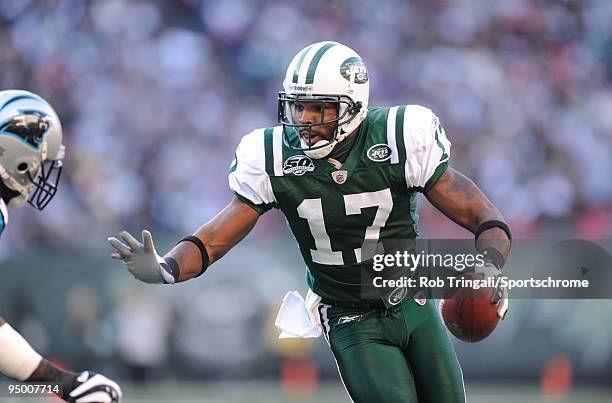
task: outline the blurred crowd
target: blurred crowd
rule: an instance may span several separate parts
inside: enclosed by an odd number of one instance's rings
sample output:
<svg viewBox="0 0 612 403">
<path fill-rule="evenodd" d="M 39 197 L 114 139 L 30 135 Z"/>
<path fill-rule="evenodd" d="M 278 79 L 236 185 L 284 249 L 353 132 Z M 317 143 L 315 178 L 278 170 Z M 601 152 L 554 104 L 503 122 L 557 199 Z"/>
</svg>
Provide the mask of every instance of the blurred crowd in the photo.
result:
<svg viewBox="0 0 612 403">
<path fill-rule="evenodd" d="M 48 98 L 63 120 L 67 156 L 64 180 L 57 198 L 43 214 L 17 214 L 2 250 L 24 250 L 29 239 L 65 246 L 88 243 L 99 246 L 107 234 L 123 229 L 156 228 L 178 233 L 190 232 L 215 214 L 231 197 L 225 176 L 240 138 L 255 128 L 275 125 L 277 93 L 290 58 L 308 43 L 332 39 L 356 48 L 370 68 L 372 105 L 423 104 L 437 112 L 453 144 L 452 164 L 477 182 L 504 213 L 519 236 L 544 236 L 566 234 L 597 238 L 611 235 L 612 157 L 612 2 L 603 0 L 482 2 L 478 1 L 325 1 L 205 0 L 153 1 L 0 0 L 0 88 L 25 88 Z M 422 225 L 425 234 L 436 234 L 443 220 L 424 209 Z M 280 220 L 264 222 L 264 231 L 279 228 Z"/>
</svg>

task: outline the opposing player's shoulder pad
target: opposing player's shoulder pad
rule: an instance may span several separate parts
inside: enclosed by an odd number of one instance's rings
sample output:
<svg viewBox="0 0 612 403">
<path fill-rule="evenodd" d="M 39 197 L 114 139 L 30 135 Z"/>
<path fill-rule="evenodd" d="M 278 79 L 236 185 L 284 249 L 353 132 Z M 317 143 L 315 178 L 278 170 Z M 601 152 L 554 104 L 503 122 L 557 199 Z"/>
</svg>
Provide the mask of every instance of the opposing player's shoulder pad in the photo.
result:
<svg viewBox="0 0 612 403">
<path fill-rule="evenodd" d="M 249 204 L 261 214 L 271 208 L 276 201 L 272 189 L 269 176 L 266 172 L 265 133 L 268 129 L 257 129 L 246 135 L 242 139 L 236 151 L 235 156 L 230 168 L 229 181 L 230 188 L 235 192 L 240 199 Z"/>
<path fill-rule="evenodd" d="M 430 109 L 419 105 L 405 105 L 403 113 L 403 139 L 405 150 L 405 171 L 407 186 L 424 191 L 429 190 L 446 169 L 450 154 L 451 143 L 447 138 L 439 119 Z"/>
</svg>

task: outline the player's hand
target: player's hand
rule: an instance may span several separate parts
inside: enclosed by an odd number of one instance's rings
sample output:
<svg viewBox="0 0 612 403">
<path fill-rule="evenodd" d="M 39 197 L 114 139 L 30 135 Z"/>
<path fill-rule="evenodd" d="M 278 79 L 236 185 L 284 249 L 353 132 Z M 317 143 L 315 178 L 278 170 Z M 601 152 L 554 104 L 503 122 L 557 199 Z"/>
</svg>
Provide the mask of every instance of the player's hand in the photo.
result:
<svg viewBox="0 0 612 403">
<path fill-rule="evenodd" d="M 122 399 L 122 391 L 118 384 L 102 375 L 87 371 L 84 371 L 77 377 L 74 385 L 71 390 L 65 392 L 66 401 L 70 403 L 120 403 Z"/>
<path fill-rule="evenodd" d="M 500 275 L 501 275 L 501 270 L 496 266 L 492 263 L 488 262 L 485 262 L 481 265 L 476 265 L 475 268 L 475 273 L 477 274 L 481 274 L 485 280 L 486 279 L 492 277 L 494 278 Z"/>
<path fill-rule="evenodd" d="M 142 231 L 143 243 L 141 243 L 125 230 L 119 234 L 122 241 L 114 237 L 108 238 L 109 243 L 117 250 L 110 256 L 115 259 L 122 260 L 134 277 L 146 283 L 161 283 L 165 282 L 174 283 L 174 279 L 166 271 L 162 269 L 161 264 L 165 262 L 157 253 L 153 244 L 152 236 L 148 230 Z"/>
<path fill-rule="evenodd" d="M 503 287 L 501 280 L 497 285 L 491 299 L 491 303 L 498 306 L 498 317 L 499 315 L 503 320 L 508 310 L 508 291 L 506 287 Z M 502 275 L 501 270 L 491 262 L 486 262 L 481 266 L 476 266 L 475 272 L 478 274 L 482 274 L 484 279 L 492 278 L 496 279 Z"/>
</svg>

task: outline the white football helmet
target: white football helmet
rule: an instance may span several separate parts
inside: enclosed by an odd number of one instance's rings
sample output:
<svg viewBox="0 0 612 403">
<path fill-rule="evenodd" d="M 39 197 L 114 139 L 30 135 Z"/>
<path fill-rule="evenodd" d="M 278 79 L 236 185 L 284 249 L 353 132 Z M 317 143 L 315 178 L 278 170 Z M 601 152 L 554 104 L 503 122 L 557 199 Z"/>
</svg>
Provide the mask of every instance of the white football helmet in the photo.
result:
<svg viewBox="0 0 612 403">
<path fill-rule="evenodd" d="M 287 70 L 283 84 L 284 91 L 278 93 L 278 121 L 282 123 L 285 140 L 290 147 L 304 152 L 307 156 L 317 159 L 326 157 L 338 143 L 359 126 L 366 116 L 369 96 L 369 85 L 367 68 L 358 54 L 350 48 L 337 42 L 326 41 L 313 44 L 300 51 L 292 60 Z M 320 140 L 310 146 L 301 136 L 299 143 L 296 136 L 291 140 L 288 128 L 293 129 L 298 133 L 306 129 L 311 137 L 313 127 L 326 125 L 335 123 L 334 135 L 331 140 Z M 295 116 L 300 115 L 293 110 L 296 103 L 314 103 L 324 105 L 321 109 L 321 121 L 317 123 L 301 123 Z M 335 103 L 337 115 L 336 119 L 324 121 L 323 112 L 325 103 Z"/>
<path fill-rule="evenodd" d="M 10 207 L 17 207 L 23 205 L 26 200 L 33 206 L 41 210 L 46 206 L 55 195 L 60 177 L 65 150 L 62 140 L 62 131 L 61 124 L 57 115 L 51 106 L 43 99 L 37 95 L 23 90 L 6 90 L 0 92 L 0 178 L 3 186 L 13 193 L 7 203 Z"/>
</svg>

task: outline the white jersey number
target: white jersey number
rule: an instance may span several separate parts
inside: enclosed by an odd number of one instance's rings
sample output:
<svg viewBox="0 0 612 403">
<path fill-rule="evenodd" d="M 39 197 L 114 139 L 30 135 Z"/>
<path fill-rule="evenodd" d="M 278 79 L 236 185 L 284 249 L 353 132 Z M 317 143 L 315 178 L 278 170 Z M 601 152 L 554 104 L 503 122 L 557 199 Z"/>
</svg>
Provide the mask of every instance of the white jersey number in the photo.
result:
<svg viewBox="0 0 612 403">
<path fill-rule="evenodd" d="M 312 262 L 328 265 L 343 265 L 344 263 L 341 251 L 333 251 L 331 245 L 331 241 L 325 227 L 321 198 L 314 199 L 306 199 L 298 206 L 297 210 L 299 217 L 306 219 L 315 242 L 315 249 L 311 249 Z M 393 206 L 393 202 L 390 190 L 389 188 L 374 192 L 367 192 L 348 195 L 344 195 L 345 212 L 347 216 L 350 215 L 361 214 L 362 209 L 370 207 L 378 207 L 372 225 L 368 226 L 365 230 L 364 242 L 375 244 L 378 240 L 380 234 L 380 230 L 385 224 L 389 216 Z M 362 247 L 354 249 L 357 262 L 362 262 Z"/>
</svg>

